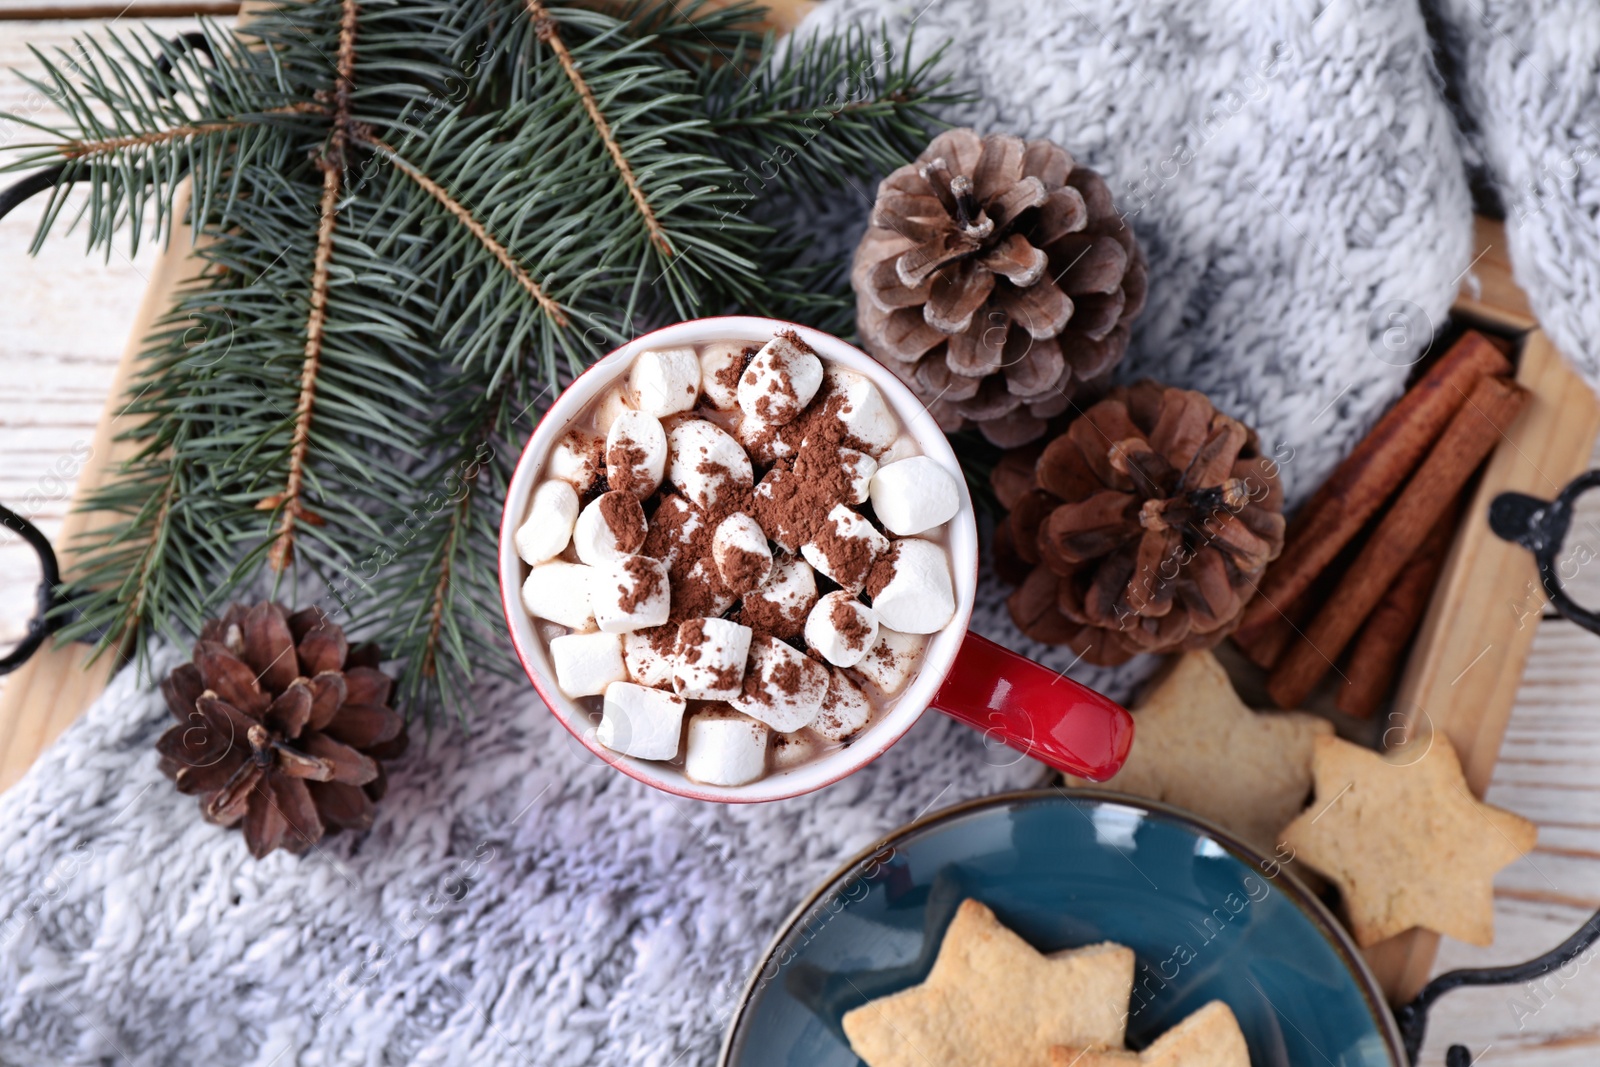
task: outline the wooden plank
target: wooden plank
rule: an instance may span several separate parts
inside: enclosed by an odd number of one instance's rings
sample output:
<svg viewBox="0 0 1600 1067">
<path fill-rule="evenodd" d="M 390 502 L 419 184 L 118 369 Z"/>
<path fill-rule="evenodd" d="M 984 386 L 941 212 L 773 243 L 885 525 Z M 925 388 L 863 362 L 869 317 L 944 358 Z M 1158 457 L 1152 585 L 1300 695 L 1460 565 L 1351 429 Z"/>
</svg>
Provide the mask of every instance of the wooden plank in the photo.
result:
<svg viewBox="0 0 1600 1067">
<path fill-rule="evenodd" d="M 1587 464 L 1600 426 L 1600 403 L 1540 330 L 1526 336 L 1516 378 L 1531 394 L 1529 405 L 1490 459 L 1453 546 L 1393 704 L 1408 730 L 1440 730 L 1459 752 L 1470 788 L 1482 797 L 1489 783 L 1545 602 L 1531 554 L 1495 536 L 1486 524 L 1489 502 L 1502 491 L 1514 490 L 1551 497 Z M 1428 979 L 1438 946 L 1437 934 L 1413 931 L 1367 949 L 1366 958 L 1395 1003 L 1410 999 Z"/>
<path fill-rule="evenodd" d="M 9 678 L 0 695 L 0 792 L 18 779 L 38 756 L 103 690 L 116 664 L 116 656 L 107 654 L 90 663 L 90 646 L 48 644 Z M 107 391 L 107 400 L 90 445 L 91 451 L 78 476 L 71 509 L 62 520 L 55 541 L 66 579 L 72 576 L 73 555 L 65 549 L 80 535 L 106 525 L 110 517 L 82 510 L 82 504 L 99 487 L 115 476 L 117 465 L 132 451 L 132 443 L 114 440 L 126 427 L 123 412 L 137 357 L 152 326 L 170 305 L 172 292 L 179 283 L 196 275 L 200 262 L 190 256 L 190 231 L 185 223 L 174 224 L 171 242 L 156 260 L 124 352 Z M 187 187 L 180 189 L 175 200 L 176 218 L 187 218 Z"/>
<path fill-rule="evenodd" d="M 158 18 L 205 16 L 228 17 L 238 14 L 240 0 L 132 0 L 126 3 L 109 0 L 11 0 L 0 5 L 0 21 L 29 20 L 105 20 L 109 22 Z"/>
<path fill-rule="evenodd" d="M 1503 331 L 1519 333 L 1536 328 L 1537 322 L 1525 294 L 1515 281 L 1503 223 L 1479 215 L 1474 222 L 1474 256 L 1453 309 L 1454 314 L 1469 316 Z"/>
<path fill-rule="evenodd" d="M 1600 904 L 1600 775 L 1600 720 L 1595 713 L 1600 694 L 1600 639 L 1573 624 L 1557 619 L 1539 626 L 1487 799 L 1538 822 L 1541 840 L 1533 853 L 1504 870 L 1496 881 L 1495 944 L 1482 948 L 1446 940 L 1441 947 L 1435 971 L 1518 963 L 1564 941 Z M 1462 1041 L 1485 1067 L 1499 1063 L 1530 1067 L 1589 1067 L 1600 1060 L 1600 967 L 1571 968 L 1540 985 L 1452 992 L 1435 1007 L 1421 1064 L 1441 1064 L 1447 1044 Z"/>
</svg>

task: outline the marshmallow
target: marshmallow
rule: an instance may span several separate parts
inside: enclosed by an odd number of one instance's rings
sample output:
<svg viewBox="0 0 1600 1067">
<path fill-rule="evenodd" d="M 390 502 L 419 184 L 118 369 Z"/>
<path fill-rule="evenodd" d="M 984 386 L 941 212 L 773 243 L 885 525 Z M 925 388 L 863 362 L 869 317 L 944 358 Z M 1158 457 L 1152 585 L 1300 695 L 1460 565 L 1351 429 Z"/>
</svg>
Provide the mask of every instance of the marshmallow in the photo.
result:
<svg viewBox="0 0 1600 1067">
<path fill-rule="evenodd" d="M 704 521 L 700 512 L 680 496 L 669 495 L 662 498 L 649 522 L 648 542 L 651 553 L 671 567 L 675 565 L 680 554 L 692 545 L 695 535 Z"/>
<path fill-rule="evenodd" d="M 902 434 L 893 441 L 886 451 L 876 458 L 880 468 L 911 457 L 921 455 L 920 445 L 911 434 Z"/>
<path fill-rule="evenodd" d="M 865 656 L 877 638 L 878 622 L 873 609 L 855 599 L 850 593 L 840 590 L 825 594 L 810 611 L 805 625 L 804 634 L 807 645 L 818 652 L 830 663 L 840 667 L 852 666 Z"/>
<path fill-rule="evenodd" d="M 629 387 L 637 409 L 659 417 L 693 408 L 699 396 L 701 380 L 700 360 L 692 348 L 644 351 L 635 358 L 629 373 Z"/>
<path fill-rule="evenodd" d="M 676 694 L 621 681 L 610 684 L 604 692 L 602 718 L 595 732 L 596 740 L 611 750 L 641 759 L 670 760 L 678 754 L 683 715 L 688 703 Z"/>
<path fill-rule="evenodd" d="M 779 335 L 763 346 L 746 368 L 736 390 L 738 404 L 745 413 L 769 423 L 781 425 L 792 421 L 813 399 L 822 383 L 824 372 L 822 361 L 792 333 Z"/>
<path fill-rule="evenodd" d="M 724 585 L 736 596 L 742 596 L 764 583 L 773 573 L 773 557 L 765 533 L 757 522 L 747 514 L 740 512 L 729 516 L 719 524 L 713 534 L 712 543 L 713 560 Z"/>
<path fill-rule="evenodd" d="M 799 556 L 783 556 L 775 559 L 773 571 L 767 581 L 745 596 L 741 613 L 741 621 L 781 637 L 789 637 L 801 633 L 806 618 L 816 601 L 818 595 L 812 568 Z"/>
<path fill-rule="evenodd" d="M 552 449 L 548 459 L 546 472 L 550 477 L 569 482 L 580 496 L 588 493 L 604 471 L 604 459 L 605 445 L 603 437 L 575 430 L 563 436 Z"/>
<path fill-rule="evenodd" d="M 766 473 L 755 487 L 752 495 L 756 514 L 762 516 L 763 528 L 769 539 L 787 552 L 797 552 L 803 540 L 803 510 L 792 503 L 803 494 L 805 483 L 794 471 L 781 467 L 776 467 Z"/>
<path fill-rule="evenodd" d="M 804 730 L 787 733 L 778 733 L 773 736 L 769 758 L 771 771 L 775 773 L 789 770 L 807 763 L 823 754 L 825 750 L 822 740 Z"/>
<path fill-rule="evenodd" d="M 578 516 L 572 535 L 573 546 L 580 561 L 591 566 L 605 566 L 637 552 L 643 545 L 647 530 L 645 516 L 638 499 L 632 493 L 612 490 L 591 501 Z"/>
<path fill-rule="evenodd" d="M 854 383 L 866 380 L 862 374 L 837 363 L 831 363 L 825 366 L 824 379 L 828 392 L 842 392 Z"/>
<path fill-rule="evenodd" d="M 812 731 L 829 741 L 842 742 L 861 730 L 871 718 L 872 706 L 864 691 L 841 671 L 836 669 L 830 671 L 830 682 L 823 709 L 810 725 Z"/>
<path fill-rule="evenodd" d="M 751 462 L 748 453 L 732 436 L 710 422 L 700 419 L 687 419 L 674 425 L 667 435 L 670 454 L 669 480 L 693 503 L 708 510 L 714 507 L 726 485 L 749 489 L 754 482 Z"/>
<path fill-rule="evenodd" d="M 950 520 L 960 508 L 960 493 L 955 478 L 936 461 L 926 456 L 917 456 L 880 466 L 871 479 L 870 496 L 876 517 L 887 530 L 899 536 L 908 536 L 922 533 Z"/>
<path fill-rule="evenodd" d="M 877 557 L 889 548 L 890 541 L 865 518 L 841 503 L 829 512 L 817 537 L 801 546 L 800 553 L 818 571 L 853 593 L 862 589 Z"/>
<path fill-rule="evenodd" d="M 898 692 L 912 675 L 926 647 L 928 638 L 920 635 L 898 632 L 880 624 L 878 639 L 866 656 L 855 665 L 854 670 L 885 694 L 891 696 Z"/>
<path fill-rule="evenodd" d="M 605 568 L 589 568 L 595 573 L 590 588 L 590 598 L 597 627 L 606 633 L 624 633 L 663 624 L 668 620 L 670 605 L 668 569 L 664 563 L 647 556 L 630 555 Z"/>
<path fill-rule="evenodd" d="M 943 548 L 927 540 L 909 538 L 896 541 L 892 554 L 883 561 L 890 569 L 889 579 L 872 593 L 872 603 L 882 625 L 904 632 L 922 634 L 935 632 L 949 622 L 955 611 L 955 602 L 947 556 Z"/>
<path fill-rule="evenodd" d="M 900 424 L 875 386 L 863 377 L 844 383 L 839 390 L 845 400 L 838 410 L 838 417 L 851 437 L 873 455 L 878 456 L 888 449 L 900 433 Z"/>
<path fill-rule="evenodd" d="M 737 408 L 737 385 L 746 364 L 745 352 L 749 350 L 753 354 L 756 346 L 740 341 L 717 341 L 703 346 L 699 354 L 701 390 L 712 407 L 722 411 Z"/>
<path fill-rule="evenodd" d="M 752 640 L 749 660 L 741 693 L 728 701 L 737 709 L 782 732 L 789 732 L 809 724 L 820 710 L 827 690 L 828 676 L 827 668 L 785 643 L 769 635 L 763 635 Z"/>
<path fill-rule="evenodd" d="M 684 771 L 689 778 L 708 785 L 731 786 L 742 785 L 759 779 L 765 773 L 768 730 L 763 724 L 743 715 L 718 706 L 698 711 L 690 717 Z"/>
<path fill-rule="evenodd" d="M 610 683 L 627 680 L 628 675 L 623 661 L 622 642 L 619 635 L 596 632 L 559 636 L 549 641 L 549 650 L 554 667 L 558 686 L 565 695 L 575 698 L 603 694 Z"/>
<path fill-rule="evenodd" d="M 750 456 L 760 463 L 769 464 L 791 456 L 795 451 L 792 445 L 778 436 L 777 432 L 781 427 L 755 416 L 742 415 L 735 432 L 737 439 Z"/>
<path fill-rule="evenodd" d="M 673 668 L 673 656 L 656 649 L 652 634 L 636 631 L 622 634 L 624 664 L 630 679 L 637 684 L 652 688 L 670 688 L 672 684 Z"/>
<path fill-rule="evenodd" d="M 533 567 L 522 587 L 523 604 L 531 615 L 577 630 L 589 629 L 595 621 L 591 603 L 591 593 L 596 575 L 594 568 L 560 561 L 549 561 Z"/>
<path fill-rule="evenodd" d="M 838 462 L 847 473 L 849 479 L 847 490 L 846 502 L 852 504 L 862 504 L 869 498 L 871 481 L 879 468 L 878 462 L 866 453 L 848 448 L 839 448 L 838 453 Z"/>
<path fill-rule="evenodd" d="M 568 546 L 578 514 L 578 494 L 570 483 L 552 478 L 538 486 L 531 498 L 526 520 L 515 532 L 515 541 L 519 556 L 529 564 L 542 563 L 557 556 Z"/>
<path fill-rule="evenodd" d="M 645 413 L 629 410 L 623 412 L 611 423 L 606 440 L 606 474 L 611 489 L 629 491 L 641 499 L 650 496 L 661 483 L 666 469 L 668 454 L 667 436 L 659 420 Z"/>
<path fill-rule="evenodd" d="M 747 626 L 719 618 L 686 619 L 679 627 L 674 659 L 673 682 L 675 691 L 686 699 L 703 700 L 726 700 L 740 695 L 746 661 L 753 631 Z"/>
<path fill-rule="evenodd" d="M 706 597 L 705 613 L 709 616 L 720 615 L 732 607 L 737 598 L 722 581 L 710 556 L 698 559 L 686 574 L 683 580 L 686 585 L 704 588 Z"/>
<path fill-rule="evenodd" d="M 634 410 L 628 397 L 622 388 L 618 387 L 610 390 L 604 394 L 594 408 L 592 419 L 593 423 L 600 433 L 607 434 L 618 418 L 625 413 Z"/>
</svg>

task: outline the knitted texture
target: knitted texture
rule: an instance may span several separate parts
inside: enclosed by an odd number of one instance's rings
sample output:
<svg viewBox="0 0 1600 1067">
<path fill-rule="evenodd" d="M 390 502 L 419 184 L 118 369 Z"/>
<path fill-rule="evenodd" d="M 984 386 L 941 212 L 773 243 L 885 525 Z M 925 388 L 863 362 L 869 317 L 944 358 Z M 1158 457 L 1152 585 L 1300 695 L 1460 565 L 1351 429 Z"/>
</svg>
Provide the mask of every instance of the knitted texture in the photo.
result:
<svg viewBox="0 0 1600 1067">
<path fill-rule="evenodd" d="M 1471 254 L 1471 206 L 1449 111 L 1440 96 L 1423 19 L 1415 4 L 1376 0 L 1318 4 L 1174 0 L 1153 5 L 1117 0 L 1063 4 L 1009 0 L 827 0 L 807 25 L 887 22 L 891 41 L 915 27 L 914 54 L 926 54 L 948 40 L 945 67 L 977 99 L 944 117 L 957 124 L 1053 140 L 1103 175 L 1149 257 L 1149 296 L 1118 379 L 1146 376 L 1206 393 L 1220 410 L 1258 429 L 1265 455 L 1279 457 L 1290 508 L 1314 489 L 1400 392 L 1433 327 L 1443 323 Z"/>
<path fill-rule="evenodd" d="M 1533 5 L 1502 0 L 1432 0 L 1430 5 L 1463 116 L 1466 155 L 1485 168 L 1505 211 L 1505 229 L 1516 274 L 1544 330 L 1591 384 L 1600 386 L 1600 159 L 1600 7 L 1584 0 L 1545 0 Z"/>
<path fill-rule="evenodd" d="M 601 765 L 569 739 L 524 684 L 482 688 L 471 735 L 443 728 L 399 760 L 370 834 L 335 838 L 303 860 L 281 853 L 251 862 L 239 837 L 205 824 L 158 773 L 152 743 L 169 718 L 150 688 L 126 671 L 0 803 L 0 1062 L 26 1064 L 533 1064 L 543 1067 L 694 1066 L 713 1063 L 726 1019 L 761 948 L 800 896 L 854 852 L 928 809 L 1040 780 L 1042 769 L 933 714 L 879 761 L 842 782 L 799 800 L 747 807 L 707 806 L 654 793 Z M 1150 298 L 1123 372 L 1205 390 L 1224 411 L 1260 429 L 1265 453 L 1279 457 L 1291 500 L 1303 498 L 1399 392 L 1428 320 L 1441 320 L 1470 252 L 1468 196 L 1416 7 L 1377 0 L 1238 4 L 1222 0 L 1081 0 L 1069 4 L 963 0 L 829 0 L 812 24 L 887 20 L 893 40 L 915 21 L 918 50 L 953 39 L 946 68 L 979 99 L 950 120 L 1058 141 L 1106 176 L 1151 258 Z M 1003 586 L 985 574 L 975 627 L 1027 653 L 1066 667 L 1071 654 L 1021 640 L 1005 616 Z M 1148 663 L 1115 673 L 1073 671 L 1121 697 Z"/>
<path fill-rule="evenodd" d="M 708 1064 L 757 954 L 798 899 L 851 855 L 933 806 L 1043 781 L 1042 767 L 935 713 L 874 764 L 832 787 L 790 802 L 720 807 L 669 797 L 615 773 L 572 740 L 524 684 L 484 689 L 473 734 L 443 728 L 391 766 L 390 789 L 368 836 L 329 838 L 302 859 L 281 852 L 253 862 L 240 836 L 207 824 L 158 772 L 152 745 L 171 719 L 157 694 L 126 671 L 0 803 L 0 990 L 0 1063 L 83 1064 L 440 1064 L 639 1065 Z M 180 657 L 163 651 L 157 665 L 169 669 Z"/>
</svg>

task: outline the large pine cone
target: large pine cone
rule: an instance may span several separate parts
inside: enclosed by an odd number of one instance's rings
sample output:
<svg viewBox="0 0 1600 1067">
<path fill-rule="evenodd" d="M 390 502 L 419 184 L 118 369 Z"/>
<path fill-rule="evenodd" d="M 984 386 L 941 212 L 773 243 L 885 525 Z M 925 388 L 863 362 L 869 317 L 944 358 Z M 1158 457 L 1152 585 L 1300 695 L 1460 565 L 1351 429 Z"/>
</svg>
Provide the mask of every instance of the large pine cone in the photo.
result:
<svg viewBox="0 0 1600 1067">
<path fill-rule="evenodd" d="M 301 854 L 328 833 L 369 828 L 387 783 L 380 760 L 397 758 L 408 741 L 402 716 L 388 705 L 391 680 L 377 669 L 380 654 L 373 644 L 349 647 L 342 629 L 315 607 L 290 615 L 277 604 L 261 603 L 248 609 L 236 604 L 203 627 L 192 662 L 176 668 L 160 685 L 167 704 L 178 721 L 157 742 L 162 768 L 182 793 L 199 795 L 205 819 L 224 826 L 241 826 L 251 853 L 259 859 L 279 847 Z"/>
<path fill-rule="evenodd" d="M 1216 646 L 1237 624 L 1260 576 L 1283 546 L 1282 496 L 1275 463 L 1260 454 L 1255 432 L 1217 410 L 1203 394 L 1143 381 L 1129 388 L 1116 388 L 1044 447 L 1010 452 L 992 475 L 997 494 L 1010 513 L 996 542 L 999 573 L 1027 574 L 1007 603 L 1016 625 L 1035 640 L 1068 645 L 1090 663 L 1115 666 L 1139 653 L 1202 649 Z"/>
<path fill-rule="evenodd" d="M 1146 260 L 1129 226 L 1118 216 L 1104 180 L 1057 145 L 997 133 L 981 139 L 969 128 L 940 133 L 915 162 L 896 170 L 880 184 L 870 226 L 857 250 L 852 271 L 860 334 L 865 348 L 901 376 L 929 407 L 943 428 L 953 432 L 971 420 L 994 442 L 1006 448 L 1043 436 L 1049 418 L 1064 413 L 1083 384 L 1104 379 L 1126 352 L 1131 320 L 1145 304 Z"/>
</svg>

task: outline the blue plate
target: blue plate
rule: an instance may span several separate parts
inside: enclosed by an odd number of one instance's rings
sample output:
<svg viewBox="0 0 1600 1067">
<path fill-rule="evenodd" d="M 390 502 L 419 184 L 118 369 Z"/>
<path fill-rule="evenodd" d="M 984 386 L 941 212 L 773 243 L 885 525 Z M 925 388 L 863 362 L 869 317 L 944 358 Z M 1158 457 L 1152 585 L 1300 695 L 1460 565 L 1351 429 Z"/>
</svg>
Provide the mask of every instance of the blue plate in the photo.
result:
<svg viewBox="0 0 1600 1067">
<path fill-rule="evenodd" d="M 1044 952 L 1111 939 L 1135 950 L 1137 962 L 1128 1029 L 1129 1047 L 1142 1048 L 1208 1000 L 1227 1001 L 1244 1028 L 1254 1067 L 1391 1067 L 1405 1062 L 1395 1023 L 1352 942 L 1322 904 L 1275 864 L 1194 817 L 1147 801 L 1063 789 L 995 796 L 949 809 L 905 828 L 845 867 L 791 916 L 753 974 L 723 1046 L 722 1067 L 854 1067 L 858 1062 L 841 1032 L 841 1016 L 858 1005 L 923 981 L 959 901 L 971 897 L 984 902 L 1007 925 Z"/>
</svg>

